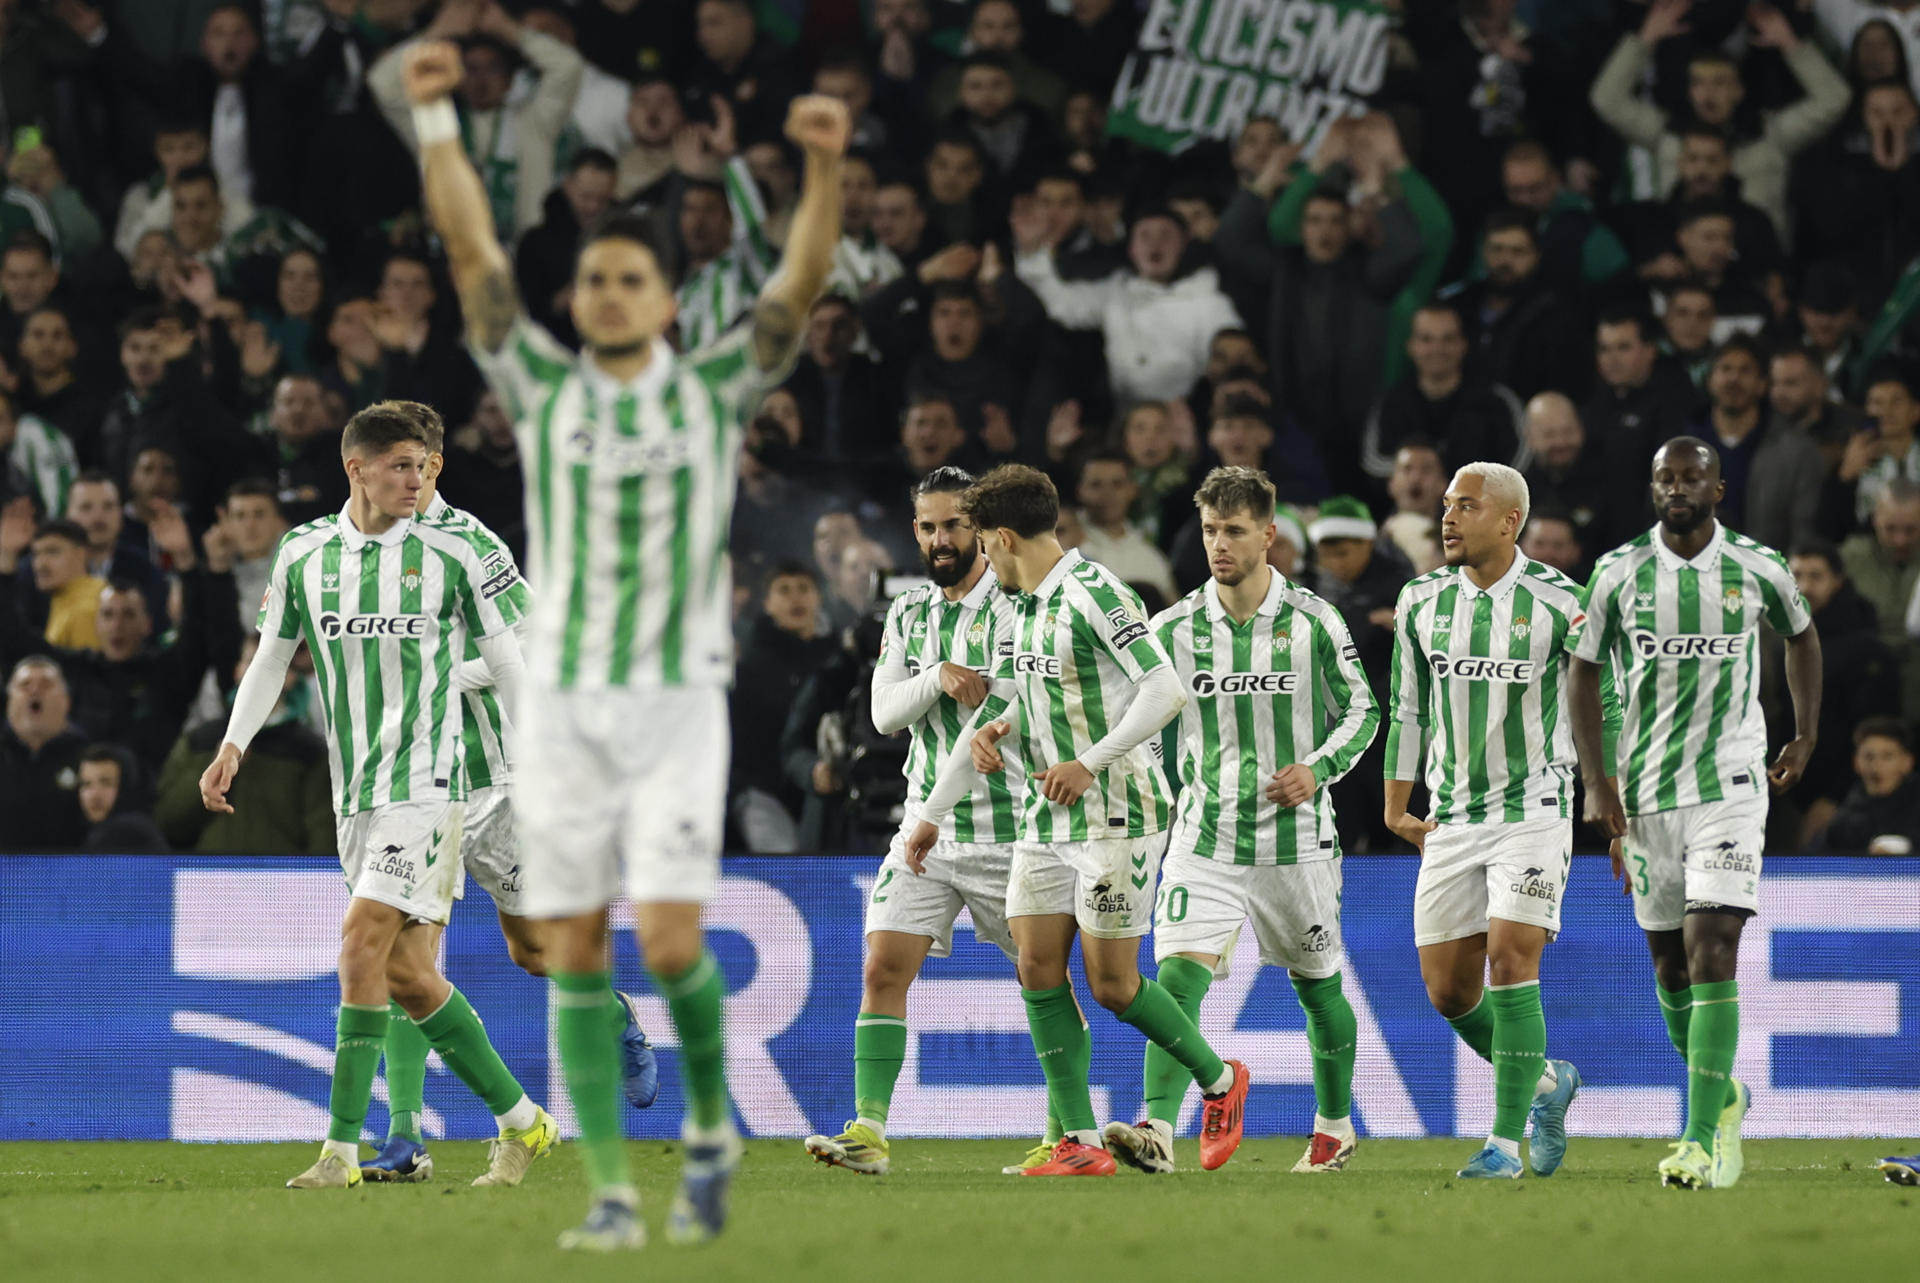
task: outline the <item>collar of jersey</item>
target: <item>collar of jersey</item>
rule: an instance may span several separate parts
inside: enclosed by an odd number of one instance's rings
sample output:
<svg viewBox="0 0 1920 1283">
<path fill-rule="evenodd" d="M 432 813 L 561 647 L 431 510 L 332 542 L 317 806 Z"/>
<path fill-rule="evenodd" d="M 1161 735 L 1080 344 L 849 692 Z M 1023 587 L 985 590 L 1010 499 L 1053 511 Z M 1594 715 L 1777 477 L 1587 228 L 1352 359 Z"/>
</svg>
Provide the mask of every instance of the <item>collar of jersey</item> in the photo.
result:
<svg viewBox="0 0 1920 1283">
<path fill-rule="evenodd" d="M 425 512 L 418 514 L 421 518 L 432 519 L 440 517 L 451 508 L 450 504 L 437 489 Z"/>
<path fill-rule="evenodd" d="M 600 368 L 590 356 L 580 362 L 579 368 L 585 378 L 599 385 L 603 394 L 616 396 L 629 391 L 638 397 L 654 396 L 661 393 L 671 373 L 674 357 L 673 351 L 663 338 L 656 338 L 652 344 L 650 361 L 632 381 L 622 381 Z"/>
<path fill-rule="evenodd" d="M 337 520 L 342 541 L 346 548 L 356 551 L 370 543 L 385 547 L 398 546 L 406 536 L 412 523 L 412 517 L 399 519 L 384 533 L 376 536 L 366 534 L 355 525 L 349 515 L 350 501 L 348 507 L 343 507 Z"/>
<path fill-rule="evenodd" d="M 1700 553 L 1690 561 L 1681 557 L 1670 548 L 1662 536 L 1661 527 L 1656 524 L 1651 535 L 1651 541 L 1660 564 L 1664 570 L 1675 571 L 1685 568 L 1700 570 L 1708 569 L 1715 564 L 1725 543 L 1726 528 L 1715 519 L 1715 533 Z"/>
<path fill-rule="evenodd" d="M 1069 549 L 1032 593 L 1033 597 L 1043 599 L 1051 595 L 1068 574 L 1086 558 L 1076 549 Z"/>
<path fill-rule="evenodd" d="M 1498 598 L 1508 595 L 1516 585 L 1530 559 L 1516 548 L 1514 560 L 1508 571 L 1488 589 L 1482 589 L 1469 577 L 1465 568 L 1460 568 L 1458 576 L 1462 591 L 1471 599 L 1482 595 Z"/>
<path fill-rule="evenodd" d="M 1277 570 L 1273 570 L 1268 591 L 1254 614 L 1269 617 L 1276 616 L 1287 585 L 1286 577 Z M 1232 617 L 1220 597 L 1218 582 L 1210 576 L 1205 584 L 1205 600 L 1210 612 L 1231 623 Z"/>
<path fill-rule="evenodd" d="M 986 602 L 990 593 L 996 590 L 997 580 L 991 565 L 988 565 L 972 589 L 957 603 L 967 609 L 977 609 Z M 948 605 L 952 604 L 937 587 L 935 592 L 941 602 Z M 985 560 L 984 553 L 980 553 L 981 560 Z"/>
</svg>

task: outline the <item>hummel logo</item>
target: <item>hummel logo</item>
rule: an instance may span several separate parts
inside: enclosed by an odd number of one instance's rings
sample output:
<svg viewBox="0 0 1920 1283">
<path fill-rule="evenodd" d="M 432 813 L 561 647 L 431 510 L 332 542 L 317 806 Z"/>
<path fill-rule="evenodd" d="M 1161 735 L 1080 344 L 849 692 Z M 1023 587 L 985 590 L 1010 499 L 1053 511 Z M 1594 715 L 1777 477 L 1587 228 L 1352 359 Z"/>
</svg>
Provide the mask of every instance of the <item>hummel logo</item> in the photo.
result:
<svg viewBox="0 0 1920 1283">
<path fill-rule="evenodd" d="M 436 827 L 432 834 L 432 842 L 426 854 L 425 863 L 427 867 L 431 868 L 437 860 L 442 840 L 442 832 Z"/>
</svg>

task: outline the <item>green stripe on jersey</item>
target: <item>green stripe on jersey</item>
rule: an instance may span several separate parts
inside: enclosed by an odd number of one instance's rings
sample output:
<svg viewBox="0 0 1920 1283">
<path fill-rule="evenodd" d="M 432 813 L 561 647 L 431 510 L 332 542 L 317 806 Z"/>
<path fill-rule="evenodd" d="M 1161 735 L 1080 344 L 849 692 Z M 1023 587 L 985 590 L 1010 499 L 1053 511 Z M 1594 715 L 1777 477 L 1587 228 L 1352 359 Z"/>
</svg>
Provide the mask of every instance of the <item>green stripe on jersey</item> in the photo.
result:
<svg viewBox="0 0 1920 1283">
<path fill-rule="evenodd" d="M 1331 799 L 1325 785 L 1344 776 L 1374 737 L 1380 715 L 1342 618 L 1330 604 L 1276 574 L 1263 606 L 1243 624 L 1232 621 L 1208 583 L 1154 618 L 1152 626 L 1188 694 L 1188 703 L 1172 725 L 1177 732 L 1178 816 L 1169 849 L 1238 864 L 1267 866 L 1335 859 L 1340 854 Z M 1284 810 L 1264 795 L 1275 773 L 1292 764 L 1309 765 L 1322 785 L 1308 802 Z"/>
<path fill-rule="evenodd" d="M 531 605 L 525 581 L 505 544 L 477 518 L 438 499 L 419 520 L 465 538 L 480 559 L 485 577 L 481 593 L 492 601 L 508 625 L 520 624 Z M 462 775 L 469 791 L 504 785 L 513 777 L 506 749 L 510 723 L 491 688 L 463 692 L 462 739 L 460 757 Z M 482 658 L 476 640 L 466 636 L 459 659 L 466 662 Z"/>
<path fill-rule="evenodd" d="M 896 596 L 888 610 L 876 680 L 884 673 L 892 680 L 921 679 L 944 663 L 953 663 L 992 677 L 996 652 L 1012 652 L 1010 606 L 989 568 L 963 600 L 954 603 L 930 583 Z M 976 776 L 968 796 L 958 803 L 940 833 L 944 839 L 966 843 L 1011 843 L 1019 833 L 1010 777 L 1019 775 L 1018 740 L 1008 736 L 999 746 L 1008 769 L 990 776 Z M 942 690 L 922 717 L 910 726 L 910 746 L 903 772 L 908 784 L 908 809 L 916 813 L 931 793 L 941 765 L 971 730 L 975 714 Z"/>
<path fill-rule="evenodd" d="M 1657 528 L 1608 553 L 1598 562 L 1587 596 L 1588 625 L 1574 650 L 1581 658 L 1608 665 L 1624 698 L 1618 782 L 1627 814 L 1641 815 L 1764 792 L 1767 731 L 1759 702 L 1759 628 L 1763 624 L 1784 635 L 1797 635 L 1811 624 L 1810 612 L 1779 553 L 1720 526 L 1704 551 L 1688 564 L 1665 548 Z"/>
<path fill-rule="evenodd" d="M 337 812 L 343 816 L 394 802 L 463 796 L 455 755 L 462 727 L 459 701 L 450 699 L 452 664 L 471 633 L 490 636 L 507 627 L 506 615 L 484 595 L 485 567 L 465 537 L 416 520 L 383 544 L 343 530 L 344 515 L 334 515 L 288 533 L 276 555 L 259 624 L 264 636 L 304 636 L 313 657 L 326 727 Z"/>
<path fill-rule="evenodd" d="M 538 586 L 526 648 L 530 681 L 544 688 L 591 689 L 668 685 L 722 686 L 732 666 L 731 597 L 725 551 L 743 417 L 780 372 L 761 371 L 748 354 L 750 330 L 739 328 L 686 355 L 676 355 L 662 342 L 637 378 L 620 385 L 521 317 L 500 353 L 473 352 L 504 404 L 523 407 L 514 420 L 523 455 L 535 461 L 528 477 L 530 563 Z"/>
<path fill-rule="evenodd" d="M 1165 651 L 1148 627 L 1137 595 L 1110 572 L 1070 550 L 1034 593 L 1020 595 L 1014 606 L 1017 653 L 1003 657 L 995 677 L 1012 679 L 1018 692 L 1029 774 L 1024 809 L 1025 838 L 1038 841 L 1093 840 L 1146 836 L 1166 830 L 1172 816 L 1164 777 L 1154 756 L 1157 738 L 1138 746 L 1105 769 L 1076 803 L 1066 805 L 1047 801 L 1033 777 L 1056 764 L 1077 759 L 1122 719 L 1144 674 L 1166 663 Z"/>
<path fill-rule="evenodd" d="M 1570 816 L 1570 787 L 1575 765 L 1570 728 L 1558 711 L 1564 707 L 1568 651 L 1583 619 L 1579 586 L 1551 568 L 1518 554 L 1516 564 L 1490 594 L 1475 588 L 1461 569 L 1442 568 L 1405 585 L 1396 606 L 1386 779 L 1419 779 L 1424 748 L 1424 775 L 1433 798 L 1433 820 L 1442 823 L 1513 822 Z"/>
</svg>

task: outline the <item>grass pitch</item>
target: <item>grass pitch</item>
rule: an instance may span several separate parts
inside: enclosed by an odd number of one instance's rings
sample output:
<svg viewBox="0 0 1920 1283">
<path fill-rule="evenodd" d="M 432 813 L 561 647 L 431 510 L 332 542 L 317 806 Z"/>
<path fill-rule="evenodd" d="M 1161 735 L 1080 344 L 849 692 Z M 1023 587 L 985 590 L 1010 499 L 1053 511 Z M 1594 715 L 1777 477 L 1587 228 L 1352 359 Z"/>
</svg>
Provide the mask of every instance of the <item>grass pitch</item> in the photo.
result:
<svg viewBox="0 0 1920 1283">
<path fill-rule="evenodd" d="M 1538 1279 L 1911 1277 L 1920 1255 L 1920 1191 L 1888 1185 L 1872 1167 L 1882 1154 L 1920 1151 L 1920 1141 L 1749 1141 L 1746 1175 L 1737 1189 L 1694 1193 L 1661 1189 L 1654 1173 L 1664 1142 L 1574 1139 L 1566 1168 L 1549 1180 L 1469 1184 L 1451 1175 L 1475 1150 L 1471 1140 L 1363 1141 L 1348 1172 L 1320 1178 L 1290 1175 L 1301 1141 L 1249 1141 L 1225 1170 L 1200 1173 L 1194 1141 L 1179 1142 L 1180 1174 L 1041 1181 L 1001 1176 L 1000 1165 L 1019 1159 L 1019 1142 L 898 1141 L 891 1176 L 872 1179 L 814 1164 L 795 1141 L 752 1142 L 737 1185 L 733 1220 L 725 1240 L 697 1250 L 667 1247 L 660 1229 L 678 1171 L 678 1146 L 632 1143 L 653 1243 L 642 1254 L 613 1258 L 562 1256 L 552 1243 L 585 1210 L 577 1154 L 569 1145 L 537 1164 L 519 1190 L 475 1190 L 467 1183 L 485 1167 L 483 1144 L 435 1142 L 433 1183 L 331 1192 L 286 1192 L 280 1184 L 311 1162 L 316 1145 L 0 1144 L 0 1277 L 10 1280 L 190 1281 L 583 1279 L 820 1280 L 1217 1279 Z"/>
</svg>

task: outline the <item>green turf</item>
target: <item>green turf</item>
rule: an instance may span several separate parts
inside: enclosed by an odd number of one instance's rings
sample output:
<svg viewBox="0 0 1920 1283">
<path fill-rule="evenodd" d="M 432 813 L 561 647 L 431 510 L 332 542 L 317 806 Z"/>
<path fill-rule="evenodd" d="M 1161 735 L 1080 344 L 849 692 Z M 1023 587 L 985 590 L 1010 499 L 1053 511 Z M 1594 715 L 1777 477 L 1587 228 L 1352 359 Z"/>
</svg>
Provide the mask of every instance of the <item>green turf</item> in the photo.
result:
<svg viewBox="0 0 1920 1283">
<path fill-rule="evenodd" d="M 1661 1189 L 1653 1173 L 1664 1143 L 1573 1140 L 1566 1169 L 1549 1180 L 1473 1184 L 1450 1179 L 1475 1147 L 1468 1140 L 1363 1142 L 1348 1173 L 1321 1177 L 1291 1176 L 1300 1141 L 1249 1141 L 1225 1170 L 1200 1173 L 1193 1141 L 1180 1142 L 1177 1176 L 1037 1181 L 998 1174 L 1022 1149 L 1018 1142 L 898 1142 L 890 1177 L 868 1178 L 812 1164 L 796 1142 L 754 1142 L 738 1181 L 734 1221 L 725 1240 L 701 1249 L 670 1249 L 659 1230 L 678 1164 L 677 1146 L 634 1143 L 653 1243 L 640 1259 L 561 1258 L 552 1240 L 584 1210 L 576 1153 L 568 1146 L 538 1163 L 520 1190 L 469 1189 L 485 1160 L 481 1144 L 436 1142 L 434 1183 L 299 1193 L 279 1188 L 318 1152 L 315 1145 L 0 1144 L 0 1277 L 9 1280 L 330 1280 L 641 1279 L 1023 1280 L 1150 1279 L 1184 1280 L 1525 1278 L 1534 1280 L 1912 1277 L 1920 1255 L 1920 1191 L 1887 1185 L 1872 1166 L 1880 1155 L 1920 1150 L 1920 1141 L 1750 1141 L 1745 1179 L 1736 1189 L 1695 1193 Z"/>
</svg>

